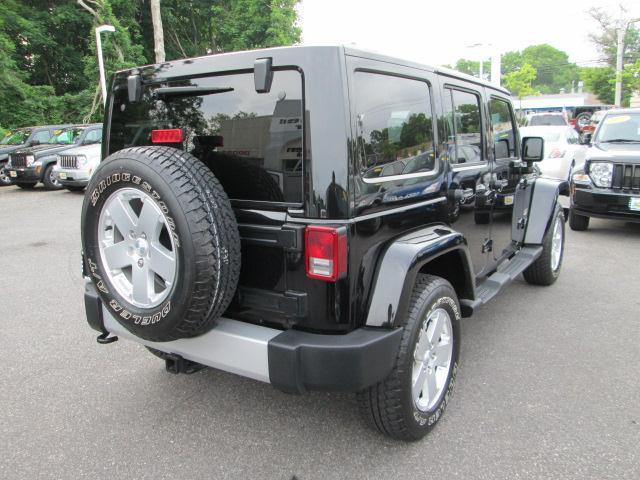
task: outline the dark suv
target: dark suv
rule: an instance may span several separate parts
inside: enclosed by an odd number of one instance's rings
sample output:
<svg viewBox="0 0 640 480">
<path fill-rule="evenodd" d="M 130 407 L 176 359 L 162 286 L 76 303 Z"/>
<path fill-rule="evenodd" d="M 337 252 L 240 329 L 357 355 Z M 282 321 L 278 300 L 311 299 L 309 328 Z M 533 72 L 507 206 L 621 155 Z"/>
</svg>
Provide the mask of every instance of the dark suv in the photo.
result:
<svg viewBox="0 0 640 480">
<path fill-rule="evenodd" d="M 54 167 L 57 161 L 57 154 L 74 147 L 100 142 L 102 137 L 102 124 L 93 124 L 89 125 L 76 125 L 54 130 L 50 139 L 45 142 L 16 150 L 9 155 L 9 161 L 6 167 L 6 171 L 11 183 L 26 189 L 31 189 L 39 182 L 43 183 L 47 189 L 58 189 L 63 188 L 54 173 Z"/>
<path fill-rule="evenodd" d="M 224 54 L 137 68 L 117 73 L 111 82 L 102 147 L 104 158 L 87 187 L 82 213 L 82 238 L 86 281 L 85 306 L 89 324 L 100 333 L 98 343 L 108 343 L 122 336 L 142 344 L 164 360 L 170 372 L 192 372 L 206 365 L 267 382 L 286 392 L 301 393 L 310 390 L 357 392 L 364 416 L 378 430 L 396 438 L 418 440 L 437 422 L 449 401 L 459 363 L 461 318 L 469 316 L 521 273 L 529 283 L 550 285 L 560 273 L 564 242 L 564 219 L 557 197 L 568 185 L 532 175 L 532 163 L 542 158 L 543 140 L 531 137 L 520 141 L 508 92 L 469 76 L 343 47 L 297 47 Z M 458 207 L 476 196 L 488 221 L 477 225 L 472 212 Z M 503 210 L 497 201 L 511 187 L 513 208 Z"/>
<path fill-rule="evenodd" d="M 19 128 L 8 132 L 0 141 L 0 186 L 11 185 L 11 180 L 6 170 L 6 166 L 9 158 L 9 154 L 20 149 L 48 142 L 54 135 L 55 130 L 66 127 L 69 125 L 50 125 L 46 126 L 39 126 Z"/>
<path fill-rule="evenodd" d="M 569 219 L 572 230 L 587 230 L 590 217 L 614 219 L 630 222 L 640 222 L 640 108 L 611 110 L 606 113 L 599 123 L 594 135 L 587 134 L 585 140 L 589 144 L 584 165 L 573 173 L 571 188 L 571 203 Z"/>
</svg>

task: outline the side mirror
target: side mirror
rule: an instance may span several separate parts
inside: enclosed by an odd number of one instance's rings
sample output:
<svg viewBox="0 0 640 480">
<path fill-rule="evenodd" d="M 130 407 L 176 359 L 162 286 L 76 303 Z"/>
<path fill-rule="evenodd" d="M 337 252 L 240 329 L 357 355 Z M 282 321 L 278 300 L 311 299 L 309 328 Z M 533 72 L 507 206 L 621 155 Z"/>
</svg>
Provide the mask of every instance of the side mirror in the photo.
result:
<svg viewBox="0 0 640 480">
<path fill-rule="evenodd" d="M 580 143 L 583 145 L 588 145 L 591 143 L 592 137 L 592 133 L 589 132 L 589 133 L 586 132 L 582 135 Z"/>
<path fill-rule="evenodd" d="M 530 163 L 537 162 L 542 160 L 544 156 L 544 141 L 542 137 L 524 137 L 522 140 L 522 150 L 521 157 L 522 161 L 529 164 Z"/>
<path fill-rule="evenodd" d="M 270 93 L 273 78 L 272 61 L 272 57 L 267 58 L 260 58 L 255 60 L 254 65 L 254 85 L 257 93 Z"/>
</svg>

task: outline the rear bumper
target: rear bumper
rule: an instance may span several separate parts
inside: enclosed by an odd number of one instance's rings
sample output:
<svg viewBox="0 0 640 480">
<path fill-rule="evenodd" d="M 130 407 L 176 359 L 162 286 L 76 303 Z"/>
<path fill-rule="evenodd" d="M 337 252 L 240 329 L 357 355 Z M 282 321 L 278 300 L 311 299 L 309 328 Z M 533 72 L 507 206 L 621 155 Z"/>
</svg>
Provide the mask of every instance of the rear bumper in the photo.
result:
<svg viewBox="0 0 640 480">
<path fill-rule="evenodd" d="M 277 388 L 288 393 L 302 393 L 310 390 L 352 392 L 364 389 L 385 378 L 393 367 L 399 346 L 402 333 L 401 329 L 360 328 L 343 335 L 325 335 L 292 330 L 283 331 L 225 318 L 221 318 L 214 329 L 197 337 L 166 342 L 150 342 L 136 337 L 115 320 L 103 305 L 93 285 L 87 281 L 85 288 L 85 305 L 88 323 L 93 329 L 122 337 L 167 353 L 172 353 L 197 363 L 273 384 Z"/>
<path fill-rule="evenodd" d="M 640 193 L 628 193 L 618 192 L 608 189 L 601 189 L 596 187 L 582 188 L 576 187 L 571 198 L 571 205 L 575 212 L 584 216 L 622 220 L 630 222 L 640 222 L 640 211 L 633 211 L 629 209 L 629 205 L 631 197 L 640 197 Z"/>
</svg>

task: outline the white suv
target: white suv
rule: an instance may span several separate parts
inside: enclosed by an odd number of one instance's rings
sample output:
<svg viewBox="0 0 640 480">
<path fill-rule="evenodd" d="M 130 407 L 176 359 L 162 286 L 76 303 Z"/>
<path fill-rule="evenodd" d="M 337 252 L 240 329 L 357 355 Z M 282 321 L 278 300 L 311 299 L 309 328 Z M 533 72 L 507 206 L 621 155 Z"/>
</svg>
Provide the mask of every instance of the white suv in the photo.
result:
<svg viewBox="0 0 640 480">
<path fill-rule="evenodd" d="M 57 163 L 53 171 L 56 178 L 66 189 L 73 191 L 79 191 L 84 189 L 88 183 L 91 176 L 99 164 L 101 155 L 101 143 L 97 143 L 69 149 L 62 152 L 57 156 Z"/>
</svg>

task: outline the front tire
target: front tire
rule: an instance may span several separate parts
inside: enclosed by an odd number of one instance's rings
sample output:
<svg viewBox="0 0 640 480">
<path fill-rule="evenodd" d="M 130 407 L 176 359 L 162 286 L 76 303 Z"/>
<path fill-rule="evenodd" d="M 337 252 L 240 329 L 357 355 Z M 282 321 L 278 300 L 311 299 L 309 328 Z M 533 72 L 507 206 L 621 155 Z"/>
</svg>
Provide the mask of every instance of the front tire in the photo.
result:
<svg viewBox="0 0 640 480">
<path fill-rule="evenodd" d="M 7 162 L 2 162 L 0 165 L 0 187 L 4 186 L 8 186 L 11 185 L 11 180 L 7 172 L 6 168 Z"/>
<path fill-rule="evenodd" d="M 55 164 L 51 164 L 46 167 L 44 172 L 43 179 L 43 184 L 47 190 L 59 190 L 63 188 L 63 187 L 59 181 L 55 176 L 53 171 Z"/>
<path fill-rule="evenodd" d="M 543 251 L 539 258 L 530 265 L 523 273 L 525 280 L 530 284 L 547 286 L 553 284 L 558 278 L 562 264 L 563 258 L 565 234 L 565 224 L 563 211 L 560 209 L 557 213 L 551 225 L 545 234 L 543 240 Z"/>
<path fill-rule="evenodd" d="M 575 231 L 584 231 L 588 229 L 590 217 L 579 215 L 571 208 L 569 214 L 569 224 L 571 229 Z"/>
<path fill-rule="evenodd" d="M 36 185 L 35 181 L 34 183 L 16 183 L 17 186 L 22 189 L 29 190 L 33 189 Z"/>
<path fill-rule="evenodd" d="M 460 348 L 460 309 L 456 294 L 450 283 L 437 276 L 419 274 L 413 289 L 403 329 L 403 334 L 393 370 L 386 379 L 358 394 L 360 409 L 366 422 L 371 426 L 387 436 L 406 441 L 415 441 L 424 437 L 440 419 L 450 399 L 458 367 Z"/>
</svg>

